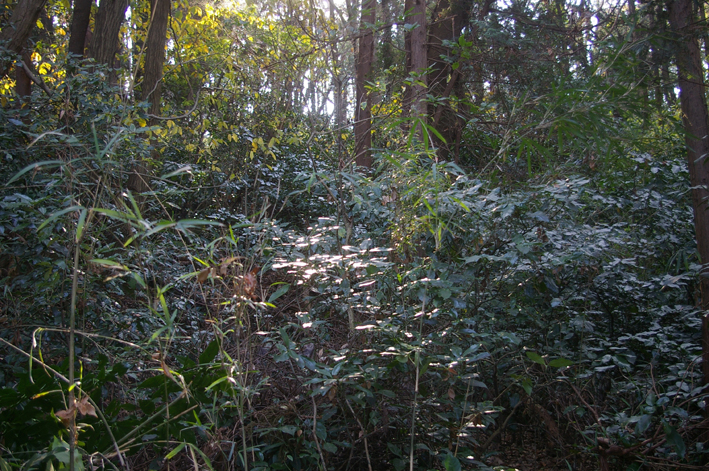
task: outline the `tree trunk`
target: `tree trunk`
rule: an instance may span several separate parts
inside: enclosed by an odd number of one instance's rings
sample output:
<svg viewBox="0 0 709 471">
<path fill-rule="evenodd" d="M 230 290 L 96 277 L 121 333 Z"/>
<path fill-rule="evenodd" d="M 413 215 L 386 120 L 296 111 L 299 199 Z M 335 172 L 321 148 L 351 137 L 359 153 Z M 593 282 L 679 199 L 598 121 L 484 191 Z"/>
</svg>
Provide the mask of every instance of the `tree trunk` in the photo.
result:
<svg viewBox="0 0 709 471">
<path fill-rule="evenodd" d="M 415 75 L 416 81 L 412 88 L 412 109 L 413 115 L 425 120 L 427 112 L 426 94 L 428 89 L 425 71 L 428 66 L 428 58 L 426 41 L 427 37 L 426 4 L 426 0 L 409 0 L 412 6 L 411 17 L 411 23 L 416 25 L 411 32 L 411 56 L 409 73 Z"/>
<path fill-rule="evenodd" d="M 84 57 L 87 33 L 89 28 L 91 11 L 93 0 L 74 0 L 74 6 L 71 26 L 70 29 L 70 37 L 68 47 L 68 52 L 80 59 Z"/>
<path fill-rule="evenodd" d="M 709 309 L 709 280 L 707 270 L 709 259 L 709 213 L 707 209 L 709 177 L 709 167 L 706 161 L 709 154 L 709 129 L 703 70 L 698 40 L 692 27 L 695 22 L 695 16 L 693 10 L 693 0 L 675 0 L 669 4 L 671 28 L 676 35 L 675 53 L 679 79 L 680 101 L 685 131 L 696 237 L 699 255 L 704 268 L 700 278 L 701 308 L 704 312 L 702 327 L 702 367 L 704 378 L 704 384 L 709 384 L 709 320 L 707 316 Z"/>
<path fill-rule="evenodd" d="M 170 14 L 171 8 L 170 0 L 150 0 L 151 10 L 151 20 L 146 41 L 145 56 L 144 77 L 142 87 L 142 99 L 150 102 L 149 111 L 150 114 L 156 116 L 160 115 L 160 102 L 165 54 L 166 37 L 168 20 Z M 151 122 L 156 119 L 152 117 Z"/>
<path fill-rule="evenodd" d="M 21 109 L 31 101 L 32 87 L 32 79 L 26 72 L 22 64 L 18 62 L 15 67 L 15 89 L 18 96 L 17 108 Z M 29 68 L 32 64 L 30 51 L 24 50 L 22 56 L 22 60 Z M 25 116 L 23 120 L 26 124 L 30 124 L 29 116 Z"/>
<path fill-rule="evenodd" d="M 142 99 L 149 102 L 148 112 L 151 116 L 149 121 L 151 125 L 157 124 L 161 109 L 161 93 L 166 42 L 167 26 L 171 8 L 171 0 L 150 0 L 151 10 L 151 19 L 145 45 L 144 79 L 142 85 Z M 127 187 L 138 194 L 148 191 L 149 187 L 146 180 L 149 174 L 148 165 L 143 161 L 139 161 L 135 166 L 128 180 Z M 153 150 L 153 158 L 159 157 Z"/>
<path fill-rule="evenodd" d="M 19 0 L 14 9 L 8 24 L 4 25 L 0 34 L 0 44 L 10 51 L 17 55 L 21 54 L 45 4 L 47 0 Z M 14 61 L 8 60 L 2 60 L 0 63 L 0 77 L 5 76 L 13 65 Z"/>
<path fill-rule="evenodd" d="M 95 19 L 95 24 L 89 48 L 89 57 L 93 58 L 100 64 L 104 64 L 113 67 L 115 55 L 119 48 L 119 34 L 121 26 L 125 18 L 125 13 L 128 6 L 128 0 L 101 0 Z"/>
<path fill-rule="evenodd" d="M 355 161 L 359 167 L 372 168 L 371 143 L 371 114 L 372 98 L 366 87 L 366 82 L 371 79 L 372 64 L 374 55 L 374 36 L 372 30 L 376 14 L 376 0 L 363 0 L 361 16 L 359 47 L 356 69 L 356 100 L 354 129 L 355 137 Z"/>
<path fill-rule="evenodd" d="M 443 99 L 436 105 L 430 107 L 429 113 L 433 119 L 433 127 L 437 129 L 445 140 L 434 139 L 439 150 L 439 157 L 445 158 L 452 153 L 455 161 L 459 160 L 457 150 L 463 124 L 458 112 L 451 107 L 449 99 L 460 95 L 463 87 L 459 69 L 453 70 L 448 59 L 451 53 L 450 42 L 456 41 L 469 21 L 471 5 L 470 0 L 439 0 L 433 13 L 428 33 L 428 43 L 427 47 L 429 72 L 428 77 L 428 93 L 437 98 Z"/>
</svg>

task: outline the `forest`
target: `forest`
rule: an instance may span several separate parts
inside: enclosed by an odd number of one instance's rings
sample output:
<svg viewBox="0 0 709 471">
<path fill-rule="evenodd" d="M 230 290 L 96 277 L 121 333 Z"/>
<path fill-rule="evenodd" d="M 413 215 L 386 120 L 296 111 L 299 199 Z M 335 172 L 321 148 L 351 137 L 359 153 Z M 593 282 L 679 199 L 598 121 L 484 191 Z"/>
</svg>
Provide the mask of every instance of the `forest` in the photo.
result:
<svg viewBox="0 0 709 471">
<path fill-rule="evenodd" d="M 0 28 L 0 471 L 21 470 L 448 470 L 705 470 L 709 464 L 709 127 L 706 92 L 709 60 L 708 6 L 701 0 L 11 0 L 2 0 Z"/>
</svg>

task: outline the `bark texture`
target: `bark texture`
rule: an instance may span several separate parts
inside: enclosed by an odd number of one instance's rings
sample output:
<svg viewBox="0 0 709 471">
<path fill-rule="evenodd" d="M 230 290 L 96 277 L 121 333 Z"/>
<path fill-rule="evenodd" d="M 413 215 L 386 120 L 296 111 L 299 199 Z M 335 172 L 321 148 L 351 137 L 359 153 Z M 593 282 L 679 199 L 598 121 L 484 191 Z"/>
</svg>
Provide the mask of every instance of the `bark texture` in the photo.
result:
<svg viewBox="0 0 709 471">
<path fill-rule="evenodd" d="M 68 52 L 80 58 L 84 57 L 87 33 L 89 28 L 91 11 L 93 0 L 74 0 L 74 6 L 71 26 L 70 29 L 70 37 L 68 47 Z"/>
<path fill-rule="evenodd" d="M 685 130 L 695 227 L 695 233 L 699 255 L 704 266 L 703 275 L 700 279 L 701 299 L 701 307 L 704 311 L 702 326 L 702 345 L 703 349 L 702 368 L 705 384 L 709 384 L 709 308 L 709 279 L 707 271 L 709 260 L 709 212 L 707 208 L 709 197 L 709 166 L 706 161 L 709 150 L 709 129 L 703 70 L 698 40 L 696 32 L 691 29 L 696 20 L 693 8 L 693 0 L 675 0 L 669 3 L 670 22 L 672 29 L 676 36 L 675 53 L 679 78 L 680 100 Z"/>
<path fill-rule="evenodd" d="M 156 124 L 161 111 L 161 94 L 167 30 L 168 21 L 171 9 L 171 0 L 151 0 L 151 19 L 145 45 L 144 76 L 142 86 L 142 99 L 149 102 L 150 124 Z M 149 190 L 147 179 L 149 175 L 149 169 L 147 163 L 143 161 L 139 161 L 134 168 L 127 183 L 129 189 L 137 193 L 142 193 Z M 155 151 L 153 151 L 153 158 L 159 158 Z M 139 198 L 139 202 L 143 201 Z"/>
<path fill-rule="evenodd" d="M 356 68 L 356 100 L 354 129 L 356 142 L 355 153 L 355 160 L 357 165 L 362 167 L 371 168 L 373 162 L 370 149 L 372 144 L 371 135 L 371 114 L 372 98 L 366 87 L 367 81 L 371 79 L 372 64 L 374 56 L 374 37 L 372 29 L 376 15 L 376 0 L 363 0 L 361 16 L 359 47 Z"/>
<path fill-rule="evenodd" d="M 160 101 L 165 55 L 166 37 L 168 21 L 171 9 L 171 5 L 170 0 L 151 0 L 151 20 L 145 46 L 145 56 L 144 75 L 142 87 L 142 99 L 150 102 L 149 113 L 156 116 L 160 114 Z"/>
<path fill-rule="evenodd" d="M 15 88 L 16 92 L 20 99 L 18 103 L 18 108 L 21 108 L 24 104 L 29 102 L 32 94 L 32 79 L 26 72 L 22 64 L 18 62 L 15 67 L 15 77 L 16 81 Z M 31 55 L 29 51 L 25 50 L 22 55 L 22 61 L 29 67 L 31 67 Z"/>
<path fill-rule="evenodd" d="M 46 4 L 46 0 L 19 0 L 8 23 L 4 25 L 0 34 L 0 44 L 9 51 L 17 55 L 21 54 L 42 10 Z M 13 66 L 14 61 L 4 57 L 0 63 L 0 76 L 5 76 Z"/>
<path fill-rule="evenodd" d="M 464 93 L 464 85 L 461 79 L 460 69 L 453 70 L 450 63 L 451 48 L 445 44 L 449 42 L 455 42 L 461 34 L 464 26 L 468 25 L 470 17 L 471 4 L 470 0 L 439 0 L 432 14 L 428 37 L 428 65 L 430 70 L 428 77 L 429 93 L 437 98 L 443 98 L 434 106 L 430 106 L 429 113 L 433 121 L 432 125 L 440 132 L 445 142 L 435 139 L 438 148 L 440 157 L 445 158 L 452 154 L 456 162 L 458 159 L 458 151 L 463 125 L 463 121 L 458 111 L 451 106 L 452 99 Z"/>
<path fill-rule="evenodd" d="M 411 110 L 412 116 L 424 119 L 427 113 L 426 94 L 428 89 L 425 71 L 428 65 L 428 57 L 426 40 L 427 36 L 426 5 L 425 0 L 406 0 L 405 7 L 407 18 L 406 23 L 413 27 L 405 34 L 406 70 L 410 78 L 414 78 L 415 82 L 407 87 L 404 98 L 404 107 L 405 111 Z"/>
<path fill-rule="evenodd" d="M 125 18 L 125 14 L 128 6 L 128 0 L 101 0 L 95 19 L 95 25 L 94 30 L 89 48 L 89 57 L 94 58 L 98 63 L 113 66 L 115 55 L 119 48 L 119 34 L 121 26 Z"/>
</svg>

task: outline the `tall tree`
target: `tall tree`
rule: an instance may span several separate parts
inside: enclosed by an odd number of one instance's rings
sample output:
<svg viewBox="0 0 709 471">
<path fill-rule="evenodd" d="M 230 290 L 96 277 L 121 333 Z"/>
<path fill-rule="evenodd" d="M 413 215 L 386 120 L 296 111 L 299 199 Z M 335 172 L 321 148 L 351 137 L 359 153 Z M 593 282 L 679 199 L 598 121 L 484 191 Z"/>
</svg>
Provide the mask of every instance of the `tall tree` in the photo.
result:
<svg viewBox="0 0 709 471">
<path fill-rule="evenodd" d="M 166 41 L 167 26 L 171 8 L 171 0 L 150 0 L 151 16 L 145 47 L 144 76 L 142 86 L 142 98 L 149 103 L 150 124 L 156 124 L 161 110 L 161 94 Z M 141 193 L 149 189 L 146 179 L 149 173 L 147 163 L 141 160 L 135 166 L 129 178 L 127 185 L 130 190 Z"/>
<path fill-rule="evenodd" d="M 74 0 L 74 4 L 68 49 L 68 52 L 79 58 L 83 58 L 85 50 L 87 34 L 89 28 L 90 22 L 91 11 L 93 0 Z"/>
<path fill-rule="evenodd" d="M 695 226 L 695 233 L 699 255 L 704 268 L 700 281 L 701 307 L 704 311 L 702 326 L 702 344 L 703 350 L 702 365 L 705 384 L 709 384 L 709 281 L 707 270 L 709 266 L 709 212 L 707 206 L 709 199 L 709 166 L 706 159 L 709 154 L 709 128 L 703 69 L 700 50 L 695 27 L 696 17 L 693 7 L 693 0 L 674 0 L 669 5 L 669 17 L 671 27 L 676 36 L 675 55 L 679 79 L 680 100 L 686 137 L 686 141 Z"/>
<path fill-rule="evenodd" d="M 89 57 L 94 58 L 98 63 L 113 66 L 115 55 L 119 48 L 119 34 L 121 26 L 125 18 L 125 14 L 128 6 L 128 0 L 101 0 L 95 19 L 95 25 L 89 48 Z"/>
<path fill-rule="evenodd" d="M 150 103 L 149 112 L 153 116 L 152 121 L 154 122 L 156 116 L 160 114 L 160 101 L 165 55 L 166 37 L 168 21 L 171 9 L 171 0 L 150 0 L 151 12 L 151 17 L 148 34 L 145 45 L 145 56 L 144 75 L 142 87 L 142 98 Z"/>
<path fill-rule="evenodd" d="M 29 68 L 31 61 L 31 55 L 29 50 L 24 50 L 22 56 L 22 61 L 17 63 L 15 67 L 15 79 L 16 83 L 15 86 L 16 92 L 20 99 L 18 103 L 18 107 L 22 107 L 24 103 L 28 102 L 32 92 L 32 79 L 25 67 Z"/>
<path fill-rule="evenodd" d="M 428 66 L 428 60 L 426 40 L 427 36 L 426 5 L 425 0 L 405 0 L 406 27 L 405 39 L 406 69 L 409 80 L 404 95 L 403 110 L 405 114 L 409 113 L 413 116 L 424 120 L 427 113 L 426 95 L 427 91 L 427 77 L 425 73 Z"/>
<path fill-rule="evenodd" d="M 15 7 L 8 23 L 4 25 L 0 34 L 0 45 L 9 51 L 17 55 L 21 54 L 45 4 L 47 0 L 20 0 Z M 0 77 L 6 75 L 15 61 L 4 59 L 0 63 Z"/>
<path fill-rule="evenodd" d="M 354 129 L 356 142 L 355 151 L 355 161 L 358 166 L 369 168 L 372 166 L 371 145 L 371 116 L 372 98 L 366 86 L 367 82 L 371 80 L 372 66 L 374 55 L 374 42 L 373 27 L 376 16 L 376 0 L 363 0 L 362 4 L 359 45 L 356 67 L 356 96 Z"/>
<path fill-rule="evenodd" d="M 428 35 L 428 62 L 429 70 L 428 77 L 429 93 L 439 99 L 431 108 L 429 113 L 433 120 L 432 124 L 440 133 L 446 142 L 438 142 L 441 157 L 452 153 L 457 162 L 463 124 L 463 120 L 460 116 L 460 110 L 454 109 L 451 103 L 455 97 L 459 97 L 465 93 L 463 79 L 460 68 L 452 68 L 450 57 L 452 50 L 450 44 L 456 43 L 463 30 L 469 23 L 472 6 L 471 0 L 439 0 L 432 14 Z M 478 19 L 482 20 L 489 10 L 492 0 L 486 0 L 481 3 Z M 474 35 L 476 27 L 471 27 L 469 31 Z"/>
</svg>

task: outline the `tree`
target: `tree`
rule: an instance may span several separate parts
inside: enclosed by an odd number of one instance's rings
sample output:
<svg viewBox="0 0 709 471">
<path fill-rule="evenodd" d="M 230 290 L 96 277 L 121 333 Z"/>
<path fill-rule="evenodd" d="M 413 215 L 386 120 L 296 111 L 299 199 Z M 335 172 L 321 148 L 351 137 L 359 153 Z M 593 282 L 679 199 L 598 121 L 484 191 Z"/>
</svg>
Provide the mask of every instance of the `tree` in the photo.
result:
<svg viewBox="0 0 709 471">
<path fill-rule="evenodd" d="M 128 0 L 101 0 L 95 19 L 95 25 L 89 48 L 89 57 L 93 58 L 100 64 L 107 64 L 109 68 L 113 68 L 115 55 L 119 48 L 119 34 L 121 26 L 125 18 L 125 14 L 128 6 Z M 113 74 L 111 81 L 115 82 L 115 77 Z"/>
<path fill-rule="evenodd" d="M 142 87 L 142 99 L 150 103 L 149 112 L 153 123 L 160 112 L 160 101 L 165 54 L 166 36 L 168 20 L 171 8 L 171 4 L 170 0 L 150 0 L 151 10 L 151 17 L 147 39 L 145 45 L 145 54 L 144 77 Z"/>
<path fill-rule="evenodd" d="M 464 26 L 468 23 L 470 7 L 468 0 L 440 0 L 433 12 L 428 34 L 428 59 L 429 71 L 428 75 L 429 93 L 440 100 L 431 107 L 432 124 L 444 137 L 446 146 L 455 148 L 453 153 L 457 161 L 462 120 L 450 104 L 451 99 L 458 95 L 463 84 L 459 67 L 454 70 L 448 58 L 452 51 L 450 45 L 454 41 L 460 36 Z M 445 145 L 441 141 L 438 146 Z"/>
<path fill-rule="evenodd" d="M 47 0 L 20 0 L 14 9 L 11 17 L 8 23 L 4 26 L 0 32 L 0 45 L 4 46 L 8 51 L 16 55 L 20 55 L 25 47 L 30 34 L 36 23 L 43 8 Z M 6 75 L 13 64 L 14 60 L 3 57 L 0 63 L 0 76 Z"/>
<path fill-rule="evenodd" d="M 161 94 L 166 40 L 167 26 L 171 8 L 171 0 L 150 0 L 151 16 L 145 47 L 144 77 L 142 85 L 142 99 L 149 102 L 150 124 L 156 124 L 161 110 Z M 145 179 L 148 173 L 148 168 L 145 162 L 140 161 L 135 167 L 128 180 L 128 188 L 141 194 L 149 189 Z"/>
<path fill-rule="evenodd" d="M 425 0 L 405 0 L 405 13 L 407 20 L 405 27 L 406 70 L 408 77 L 407 87 L 404 96 L 403 109 L 405 113 L 411 113 L 413 117 L 425 120 L 427 112 L 426 94 L 428 89 L 427 84 L 427 77 L 425 73 L 428 66 L 428 60 L 426 40 L 427 36 L 426 5 Z"/>
<path fill-rule="evenodd" d="M 93 0 L 74 0 L 74 6 L 70 31 L 70 37 L 68 47 L 68 52 L 79 58 L 83 58 L 86 46 L 86 42 L 87 34 L 89 29 L 91 12 Z"/>
<path fill-rule="evenodd" d="M 372 66 L 374 55 L 374 41 L 373 28 L 376 12 L 376 0 L 363 0 L 361 15 L 359 48 L 356 67 L 356 94 L 354 130 L 356 142 L 355 153 L 356 165 L 368 168 L 372 166 L 371 145 L 371 115 L 372 99 L 371 94 L 367 89 L 367 82 L 371 80 Z"/>
<path fill-rule="evenodd" d="M 709 292 L 709 274 L 707 270 L 709 262 L 709 212 L 706 205 L 709 200 L 709 167 L 706 162 L 709 151 L 709 128 L 702 61 L 697 37 L 693 26 L 696 20 L 692 0 L 674 0 L 669 5 L 669 16 L 671 28 L 676 35 L 675 55 L 679 78 L 680 99 L 687 151 L 697 248 L 701 262 L 705 265 L 700 279 L 701 307 L 705 312 L 702 324 L 702 343 L 703 351 L 702 366 L 705 384 L 709 384 Z"/>
</svg>

